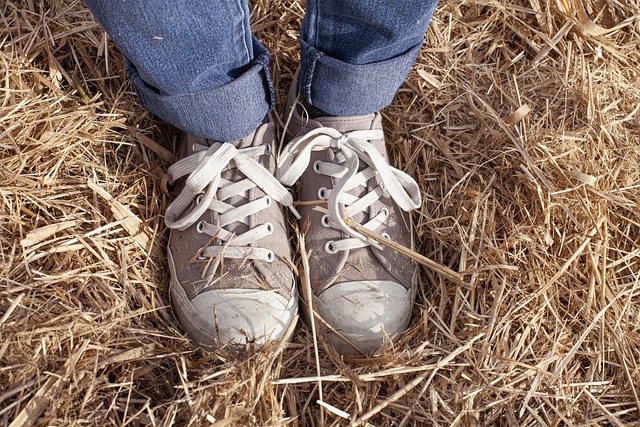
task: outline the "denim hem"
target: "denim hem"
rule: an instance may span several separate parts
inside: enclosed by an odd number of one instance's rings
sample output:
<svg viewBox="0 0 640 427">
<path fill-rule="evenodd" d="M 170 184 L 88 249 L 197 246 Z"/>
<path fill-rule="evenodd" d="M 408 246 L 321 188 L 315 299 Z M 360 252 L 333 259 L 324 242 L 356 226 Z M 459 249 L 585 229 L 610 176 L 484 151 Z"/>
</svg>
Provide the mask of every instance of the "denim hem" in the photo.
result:
<svg viewBox="0 0 640 427">
<path fill-rule="evenodd" d="M 261 53 L 255 57 L 247 70 L 239 77 L 226 84 L 203 92 L 174 95 L 163 94 L 145 82 L 131 63 L 127 62 L 127 73 L 135 88 L 142 106 L 165 121 L 186 132 L 220 142 L 235 141 L 245 137 L 255 130 L 274 107 L 275 100 L 269 65 L 269 57 L 263 47 Z"/>
<path fill-rule="evenodd" d="M 329 56 L 301 40 L 301 66 L 299 82 L 299 89 L 300 93 L 308 103 L 332 115 L 341 116 L 365 115 L 378 111 L 391 103 L 395 94 L 406 78 L 417 57 L 422 43 L 395 57 L 378 62 L 360 65 L 350 64 Z"/>
</svg>

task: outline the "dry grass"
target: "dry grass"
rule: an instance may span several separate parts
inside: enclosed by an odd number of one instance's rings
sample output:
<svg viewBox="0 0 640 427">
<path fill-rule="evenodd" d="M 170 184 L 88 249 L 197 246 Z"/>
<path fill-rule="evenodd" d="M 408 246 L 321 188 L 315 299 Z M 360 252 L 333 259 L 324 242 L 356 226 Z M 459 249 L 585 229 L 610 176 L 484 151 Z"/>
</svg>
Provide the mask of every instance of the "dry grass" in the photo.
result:
<svg viewBox="0 0 640 427">
<path fill-rule="evenodd" d="M 78 0 L 6 0 L 0 4 L 0 200 L 0 425 L 38 426 L 87 425 L 129 426 L 338 425 L 632 425 L 640 421 L 640 1 L 596 0 L 592 3 L 519 0 L 464 2 L 443 0 L 433 20 L 421 57 L 384 118 L 394 160 L 418 178 L 426 201 L 416 218 L 420 253 L 466 275 L 461 285 L 425 268 L 411 330 L 396 347 L 368 360 L 341 360 L 319 340 L 317 358 L 310 329 L 300 324 L 286 348 L 239 361 L 199 351 L 182 335 L 167 303 L 166 233 L 161 216 L 169 201 L 159 188 L 175 146 L 177 134 L 140 108 L 124 76 L 119 54 Z M 298 1 L 254 0 L 254 31 L 272 49 L 274 78 L 281 102 L 297 64 L 297 33 L 303 9 Z"/>
</svg>

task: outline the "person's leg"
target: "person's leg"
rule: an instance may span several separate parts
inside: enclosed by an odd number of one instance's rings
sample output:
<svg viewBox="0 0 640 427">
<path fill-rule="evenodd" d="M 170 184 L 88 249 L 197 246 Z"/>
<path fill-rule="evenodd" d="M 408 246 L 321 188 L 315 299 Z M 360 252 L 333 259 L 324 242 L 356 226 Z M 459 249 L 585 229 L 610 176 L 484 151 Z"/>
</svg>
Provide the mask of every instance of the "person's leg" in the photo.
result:
<svg viewBox="0 0 640 427">
<path fill-rule="evenodd" d="M 309 276 L 314 295 L 314 310 L 333 329 L 327 334 L 340 353 L 351 354 L 374 353 L 386 342 L 396 340 L 409 322 L 417 287 L 417 266 L 407 257 L 375 240 L 371 235 L 384 237 L 406 247 L 412 247 L 413 241 L 409 212 L 422 206 L 419 186 L 409 175 L 389 165 L 379 110 L 387 106 L 406 77 L 417 56 L 436 1 L 414 0 L 400 1 L 310 0 L 301 35 L 302 60 L 297 85 L 293 85 L 288 105 L 288 133 L 293 137 L 280 156 L 279 177 L 286 186 L 300 181 L 300 228 L 308 227 L 305 236 L 306 249 L 314 255 L 309 260 Z"/>
<path fill-rule="evenodd" d="M 273 101 L 266 50 L 251 36 L 247 0 L 138 0 L 130 2 L 107 0 L 85 0 L 88 6 L 127 58 L 129 73 L 144 107 L 185 132 L 176 163 L 167 170 L 167 178 L 177 194 L 165 213 L 165 223 L 171 231 L 167 251 L 171 280 L 170 285 L 173 308 L 184 329 L 196 343 L 211 350 L 232 344 L 260 346 L 270 340 L 281 340 L 295 316 L 298 306 L 289 236 L 282 206 L 292 207 L 292 195 L 275 179 L 275 125 L 269 114 Z"/>
<path fill-rule="evenodd" d="M 257 128 L 274 104 L 270 78 L 268 55 L 265 48 L 252 37 L 249 25 L 249 13 L 246 0 L 224 0 L 208 1 L 182 0 L 140 1 L 84 0 L 88 7 L 126 57 L 128 74 L 138 93 L 141 104 L 154 114 L 183 131 L 217 141 L 230 141 L 243 138 Z"/>
<path fill-rule="evenodd" d="M 332 115 L 345 116 L 362 115 L 372 113 L 389 105 L 398 88 L 404 81 L 417 56 L 427 28 L 438 1 L 434 0 L 414 0 L 398 1 L 376 0 L 369 1 L 349 0 L 309 0 L 301 31 L 301 66 L 299 80 L 300 95 L 307 103 Z"/>
</svg>

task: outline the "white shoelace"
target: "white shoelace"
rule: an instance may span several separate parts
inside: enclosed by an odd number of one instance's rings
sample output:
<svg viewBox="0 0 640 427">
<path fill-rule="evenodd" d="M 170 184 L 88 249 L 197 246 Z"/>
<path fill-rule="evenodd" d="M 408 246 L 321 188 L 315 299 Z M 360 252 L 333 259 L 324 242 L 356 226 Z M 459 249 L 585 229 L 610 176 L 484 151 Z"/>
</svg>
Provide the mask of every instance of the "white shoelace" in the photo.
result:
<svg viewBox="0 0 640 427">
<path fill-rule="evenodd" d="M 328 213 L 322 220 L 324 226 L 328 226 L 344 231 L 352 238 L 329 242 L 324 249 L 330 253 L 372 245 L 380 249 L 380 244 L 368 238 L 347 225 L 343 218 L 349 218 L 367 209 L 386 192 L 401 209 L 407 212 L 421 206 L 421 197 L 418 185 L 414 179 L 407 174 L 389 165 L 381 154 L 369 141 L 383 139 L 383 132 L 379 130 L 366 130 L 343 133 L 335 129 L 325 127 L 315 129 L 291 141 L 285 148 L 279 159 L 277 174 L 281 183 L 288 185 L 293 185 L 308 167 L 312 151 L 333 150 L 336 154 L 337 163 L 325 162 L 316 162 L 313 166 L 315 173 L 338 179 L 333 189 L 320 188 L 318 198 L 327 199 Z M 365 224 L 360 224 L 366 229 L 374 231 L 388 219 L 390 213 L 386 207 L 376 214 L 371 216 Z M 377 185 L 362 197 L 357 197 L 347 192 L 359 186 L 364 186 L 372 179 L 376 179 Z M 359 172 L 360 161 L 365 162 L 368 167 Z"/>
<path fill-rule="evenodd" d="M 255 158 L 271 151 L 268 145 L 238 149 L 231 143 L 216 143 L 209 147 L 195 145 L 195 153 L 175 163 L 167 171 L 170 184 L 180 178 L 188 175 L 184 187 L 177 198 L 171 203 L 166 212 L 165 219 L 166 224 L 170 229 L 184 230 L 198 222 L 197 231 L 219 239 L 224 245 L 209 245 L 201 251 L 199 258 L 218 258 L 222 253 L 224 257 L 242 259 L 257 259 L 269 262 L 274 260 L 274 253 L 269 249 L 250 246 L 273 232 L 273 224 L 267 223 L 260 224 L 239 235 L 226 230 L 225 226 L 237 221 L 249 226 L 249 217 L 267 208 L 274 201 L 290 208 L 296 217 L 300 217 L 293 205 L 293 198 L 284 186 L 266 169 Z M 265 196 L 236 207 L 224 201 L 236 196 L 244 196 L 256 186 L 264 191 Z M 228 181 L 220 176 L 226 167 L 238 169 L 246 178 L 236 182 Z M 207 222 L 201 218 L 208 208 L 219 214 L 219 226 Z M 184 213 L 195 200 L 195 206 L 189 213 Z"/>
</svg>

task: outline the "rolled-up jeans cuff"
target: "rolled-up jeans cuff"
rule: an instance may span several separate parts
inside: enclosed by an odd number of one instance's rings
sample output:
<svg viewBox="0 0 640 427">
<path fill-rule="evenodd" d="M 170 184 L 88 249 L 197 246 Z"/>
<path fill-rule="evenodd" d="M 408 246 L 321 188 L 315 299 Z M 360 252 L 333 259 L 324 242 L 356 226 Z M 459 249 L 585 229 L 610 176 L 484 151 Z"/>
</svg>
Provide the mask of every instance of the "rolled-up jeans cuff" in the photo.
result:
<svg viewBox="0 0 640 427">
<path fill-rule="evenodd" d="M 301 68 L 299 80 L 299 87 L 300 95 L 310 104 L 332 115 L 343 116 L 366 115 L 382 109 L 391 103 L 395 94 L 404 81 L 416 59 L 420 49 L 421 44 L 415 46 L 402 54 L 392 58 L 378 62 L 360 65 L 350 64 L 327 55 L 301 40 Z"/>
<path fill-rule="evenodd" d="M 127 73 L 137 92 L 141 104 L 148 110 L 165 121 L 186 132 L 217 141 L 234 141 L 244 138 L 257 128 L 274 106 L 275 103 L 267 50 L 254 39 L 254 51 L 256 55 L 245 72 L 239 77 L 223 85 L 204 92 L 169 95 L 160 93 L 157 89 L 149 85 L 141 78 L 133 64 L 127 61 Z"/>
</svg>

